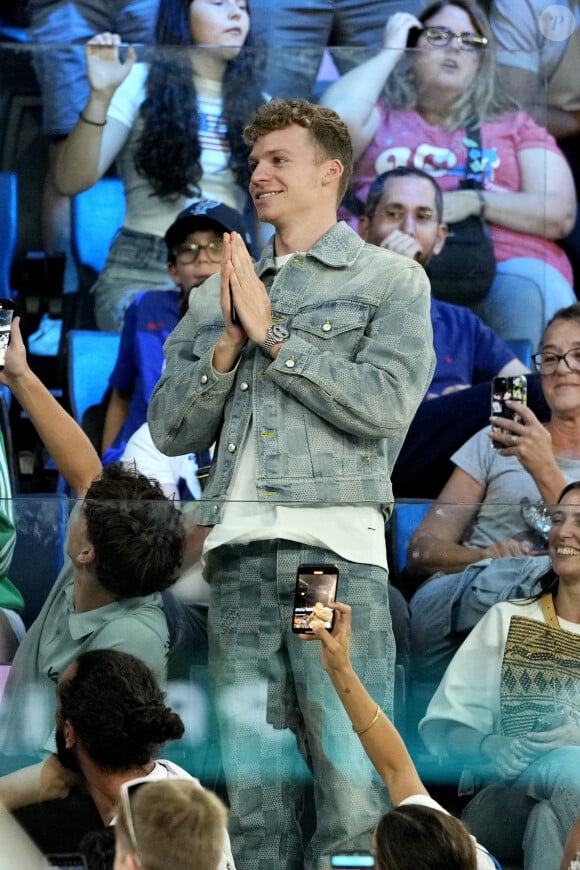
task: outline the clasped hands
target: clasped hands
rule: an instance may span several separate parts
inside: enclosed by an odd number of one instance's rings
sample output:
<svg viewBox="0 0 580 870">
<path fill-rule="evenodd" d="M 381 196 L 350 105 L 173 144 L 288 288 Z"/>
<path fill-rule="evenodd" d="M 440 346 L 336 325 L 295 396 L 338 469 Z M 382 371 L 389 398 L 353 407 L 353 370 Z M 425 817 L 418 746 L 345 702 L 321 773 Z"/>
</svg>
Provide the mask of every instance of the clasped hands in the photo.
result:
<svg viewBox="0 0 580 870">
<path fill-rule="evenodd" d="M 262 346 L 272 322 L 272 316 L 270 300 L 264 284 L 256 274 L 251 256 L 242 237 L 237 233 L 224 233 L 223 240 L 224 244 L 221 269 L 220 299 L 225 325 L 225 334 L 234 344 L 241 345 L 248 339 Z M 239 324 L 232 323 L 232 304 L 235 309 Z"/>
</svg>

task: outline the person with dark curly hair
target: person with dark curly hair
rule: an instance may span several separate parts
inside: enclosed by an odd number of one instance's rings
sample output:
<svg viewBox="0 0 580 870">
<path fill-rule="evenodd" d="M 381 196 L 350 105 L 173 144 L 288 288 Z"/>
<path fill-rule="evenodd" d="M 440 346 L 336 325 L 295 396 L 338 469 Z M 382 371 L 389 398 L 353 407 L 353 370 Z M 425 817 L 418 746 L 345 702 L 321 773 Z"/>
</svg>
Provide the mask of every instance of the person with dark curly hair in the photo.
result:
<svg viewBox="0 0 580 870">
<path fill-rule="evenodd" d="M 258 83 L 259 76 L 249 38 L 250 21 L 247 0 L 230 0 L 217 4 L 204 0 L 162 0 L 155 29 L 158 45 L 151 63 L 138 62 L 135 48 L 122 49 L 119 34 L 103 33 L 90 40 L 86 47 L 90 95 L 77 123 L 61 148 L 56 170 L 56 182 L 63 194 L 73 195 L 94 185 L 118 157 L 118 170 L 125 186 L 127 209 L 124 224 L 111 249 L 105 269 L 94 286 L 96 319 L 99 328 L 120 330 L 126 306 L 141 289 L 170 289 L 166 269 L 165 229 L 187 205 L 202 198 L 220 201 L 242 212 L 247 204 L 249 146 L 243 141 L 242 131 L 253 111 L 263 100 Z"/>
<path fill-rule="evenodd" d="M 164 743 L 178 739 L 183 735 L 184 725 L 179 715 L 169 707 L 153 673 L 143 662 L 131 655 L 113 650 L 97 649 L 82 654 L 68 666 L 60 678 L 56 691 L 56 753 L 40 766 L 20 771 L 0 783 L 0 796 L 4 795 L 12 781 L 36 783 L 38 790 L 20 791 L 18 808 L 14 796 L 16 788 L 11 791 L 11 808 L 15 816 L 44 853 L 76 852 L 83 848 L 82 841 L 90 831 L 101 831 L 119 818 L 119 791 L 122 785 L 133 781 L 186 780 L 201 791 L 200 783 L 177 764 L 157 757 Z M 222 820 L 222 868 L 233 862 Z"/>
<path fill-rule="evenodd" d="M 170 637 L 160 593 L 175 581 L 184 555 L 186 536 L 180 510 L 165 496 L 159 484 L 134 470 L 116 463 L 103 469 L 99 459 L 86 435 L 29 368 L 17 317 L 12 326 L 11 342 L 0 381 L 11 388 L 12 393 L 26 411 L 61 473 L 82 500 L 72 511 L 68 525 L 64 564 L 36 620 L 29 628 L 14 659 L 0 708 L 0 773 L 23 766 L 22 758 L 38 760 L 54 749 L 54 685 L 66 668 L 85 650 L 108 647 L 136 655 L 151 667 L 159 681 L 165 680 Z"/>
</svg>

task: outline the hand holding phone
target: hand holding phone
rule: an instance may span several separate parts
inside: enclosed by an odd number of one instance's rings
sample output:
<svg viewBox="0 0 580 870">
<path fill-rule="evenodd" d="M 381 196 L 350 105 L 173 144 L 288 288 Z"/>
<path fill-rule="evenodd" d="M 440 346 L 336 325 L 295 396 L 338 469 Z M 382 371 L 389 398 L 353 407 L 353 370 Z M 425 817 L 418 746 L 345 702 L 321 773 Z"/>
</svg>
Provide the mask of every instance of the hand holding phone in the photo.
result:
<svg viewBox="0 0 580 870">
<path fill-rule="evenodd" d="M 505 405 L 506 401 L 518 401 L 527 406 L 527 380 L 525 374 L 511 377 L 495 377 L 492 382 L 491 412 L 493 416 L 513 420 L 521 424 L 522 419 L 518 412 Z M 492 425 L 492 434 L 511 434 L 508 430 L 497 425 Z M 493 447 L 497 449 L 504 449 L 507 445 L 492 438 Z"/>
<path fill-rule="evenodd" d="M 322 625 L 331 632 L 334 625 L 334 611 L 328 605 L 336 600 L 339 572 L 337 567 L 333 565 L 302 565 L 298 567 L 294 599 L 294 606 L 292 620 L 292 632 L 300 634 L 314 634 L 313 625 Z"/>
</svg>

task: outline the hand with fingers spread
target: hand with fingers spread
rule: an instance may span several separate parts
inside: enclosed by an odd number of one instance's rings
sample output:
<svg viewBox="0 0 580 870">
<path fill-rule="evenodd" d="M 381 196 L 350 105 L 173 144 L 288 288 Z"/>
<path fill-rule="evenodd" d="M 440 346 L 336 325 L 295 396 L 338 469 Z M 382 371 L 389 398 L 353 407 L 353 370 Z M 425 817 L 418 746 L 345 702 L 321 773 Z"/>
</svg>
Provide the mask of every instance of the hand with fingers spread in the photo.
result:
<svg viewBox="0 0 580 870">
<path fill-rule="evenodd" d="M 125 60 L 121 61 L 119 51 L 121 40 L 119 34 L 104 32 L 93 37 L 86 44 L 87 73 L 91 89 L 96 92 L 102 92 L 111 95 L 127 77 L 136 59 L 135 49 L 131 46 L 127 48 Z"/>
</svg>

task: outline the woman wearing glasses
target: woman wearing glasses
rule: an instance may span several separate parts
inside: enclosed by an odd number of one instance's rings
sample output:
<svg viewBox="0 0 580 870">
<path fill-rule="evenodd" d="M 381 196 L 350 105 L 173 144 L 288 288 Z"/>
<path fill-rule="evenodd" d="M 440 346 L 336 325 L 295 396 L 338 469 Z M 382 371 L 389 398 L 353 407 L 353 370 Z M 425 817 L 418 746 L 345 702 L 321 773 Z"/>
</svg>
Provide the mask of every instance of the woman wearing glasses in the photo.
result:
<svg viewBox="0 0 580 870">
<path fill-rule="evenodd" d="M 357 160 L 351 190 L 363 202 L 375 175 L 399 165 L 415 166 L 433 174 L 444 191 L 444 220 L 451 225 L 470 216 L 483 216 L 490 225 L 497 267 L 496 278 L 486 298 L 473 309 L 503 338 L 527 338 L 537 348 L 542 328 L 558 308 L 573 303 L 571 264 L 554 240 L 564 237 L 573 227 L 576 205 L 571 173 L 553 138 L 524 113 L 507 111 L 495 90 L 495 65 L 490 28 L 481 9 L 459 0 L 431 5 L 418 18 L 403 12 L 391 17 L 385 26 L 384 50 L 331 85 L 322 101 L 339 112 L 349 127 Z M 479 128 L 483 166 L 469 162 L 467 143 Z M 466 174 L 483 183 L 483 190 L 458 189 Z M 404 50 L 411 44 L 416 50 Z"/>
<path fill-rule="evenodd" d="M 125 187 L 127 210 L 124 224 L 112 247 L 103 273 L 94 285 L 96 322 L 101 329 L 121 330 L 125 308 L 138 291 L 145 289 L 168 289 L 164 230 L 187 205 L 201 199 L 216 200 L 242 212 L 248 200 L 247 148 L 241 134 L 254 109 L 263 101 L 249 39 L 250 20 L 247 0 L 225 0 L 219 4 L 208 0 L 161 0 L 155 34 L 158 45 L 151 63 L 135 63 L 137 53 L 131 46 L 123 56 L 119 35 L 105 33 L 95 37 L 87 44 L 87 66 L 91 93 L 76 125 L 62 146 L 55 177 L 62 194 L 73 195 L 90 187 L 100 179 L 115 160 Z"/>
<path fill-rule="evenodd" d="M 473 436 L 451 457 L 456 467 L 434 505 L 412 537 L 408 551 L 407 571 L 421 584 L 410 601 L 413 651 L 418 675 L 437 682 L 466 633 L 494 601 L 526 596 L 549 562 L 546 545 L 538 535 L 534 507 L 539 502 L 553 506 L 567 482 L 580 479 L 580 302 L 559 311 L 546 329 L 534 361 L 541 377 L 543 394 L 550 411 L 550 420 L 543 426 L 531 410 L 514 401 L 509 406 L 521 416 L 521 421 L 492 417 L 491 421 L 505 430 L 492 436 L 490 426 Z M 475 611 L 470 606 L 473 587 L 479 589 Z"/>
</svg>

